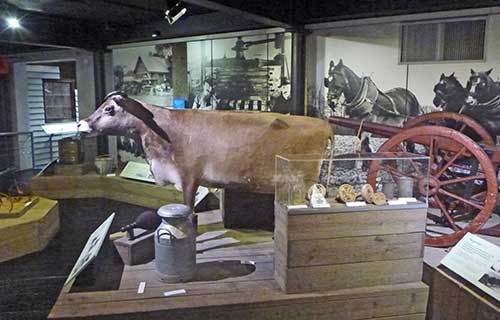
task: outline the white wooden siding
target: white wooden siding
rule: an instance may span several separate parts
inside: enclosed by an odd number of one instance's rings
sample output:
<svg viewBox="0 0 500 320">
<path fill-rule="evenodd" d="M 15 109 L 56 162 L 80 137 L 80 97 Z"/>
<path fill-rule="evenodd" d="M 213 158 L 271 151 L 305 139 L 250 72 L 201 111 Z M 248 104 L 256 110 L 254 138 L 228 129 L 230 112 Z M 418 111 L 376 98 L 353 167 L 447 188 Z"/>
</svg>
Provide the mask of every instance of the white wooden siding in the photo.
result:
<svg viewBox="0 0 500 320">
<path fill-rule="evenodd" d="M 69 135 L 53 135 L 52 140 L 52 158 L 50 152 L 50 137 L 43 130 L 41 126 L 45 124 L 45 117 L 43 99 L 43 79 L 60 79 L 60 74 L 59 67 L 55 66 L 31 65 L 27 65 L 26 71 L 27 73 L 27 85 L 28 89 L 27 94 L 27 100 L 29 108 L 29 121 L 30 131 L 33 132 L 34 138 L 34 147 L 35 167 L 40 168 L 47 164 L 50 160 L 58 157 L 58 145 L 57 141 Z"/>
</svg>

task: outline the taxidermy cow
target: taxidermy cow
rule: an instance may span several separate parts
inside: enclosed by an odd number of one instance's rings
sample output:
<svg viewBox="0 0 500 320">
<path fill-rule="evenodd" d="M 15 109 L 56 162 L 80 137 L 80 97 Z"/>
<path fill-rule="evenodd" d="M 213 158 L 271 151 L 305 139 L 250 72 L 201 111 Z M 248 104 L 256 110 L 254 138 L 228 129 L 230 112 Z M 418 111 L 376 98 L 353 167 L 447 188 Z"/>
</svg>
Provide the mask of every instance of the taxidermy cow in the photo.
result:
<svg viewBox="0 0 500 320">
<path fill-rule="evenodd" d="M 185 204 L 193 206 L 196 191 L 199 185 L 264 193 L 274 193 L 275 158 L 277 154 L 285 155 L 294 154 L 323 154 L 330 135 L 330 125 L 325 121 L 312 118 L 271 113 L 191 110 L 172 110 L 143 103 L 128 97 L 123 93 L 111 92 L 93 114 L 78 123 L 79 131 L 90 134 L 101 134 L 125 136 L 133 139 L 142 146 L 151 171 L 157 184 L 164 185 L 172 182 L 183 194 Z"/>
</svg>

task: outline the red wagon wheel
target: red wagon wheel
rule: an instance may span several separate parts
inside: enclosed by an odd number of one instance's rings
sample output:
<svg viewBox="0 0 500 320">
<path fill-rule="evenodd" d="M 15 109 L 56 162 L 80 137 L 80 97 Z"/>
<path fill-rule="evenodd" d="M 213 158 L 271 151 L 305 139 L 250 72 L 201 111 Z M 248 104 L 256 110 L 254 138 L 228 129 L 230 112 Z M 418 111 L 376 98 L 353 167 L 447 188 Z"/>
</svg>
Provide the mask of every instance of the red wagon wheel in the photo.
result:
<svg viewBox="0 0 500 320">
<path fill-rule="evenodd" d="M 434 112 L 421 115 L 411 119 L 405 123 L 404 128 L 411 128 L 426 125 L 435 125 L 452 128 L 473 138 L 475 134 L 480 142 L 487 145 L 495 145 L 495 142 L 488 132 L 475 120 L 468 116 L 452 112 L 446 112 Z"/>
<path fill-rule="evenodd" d="M 434 126 L 422 126 L 405 130 L 393 136 L 379 148 L 378 152 L 407 152 L 407 146 L 409 142 L 415 152 L 430 157 L 429 179 L 426 178 L 425 170 L 416 162 L 411 162 L 412 170 L 403 172 L 396 167 L 377 161 L 372 162 L 368 174 L 368 181 L 375 189 L 377 177 L 380 173 L 385 171 L 394 177 L 407 176 L 414 179 L 414 183 L 420 194 L 429 194 L 429 207 L 440 210 L 428 210 L 428 222 L 435 221 L 443 222 L 454 231 L 450 234 L 431 231 L 429 222 L 425 244 L 431 246 L 452 246 L 468 232 L 474 233 L 478 231 L 491 215 L 496 202 L 497 192 L 497 183 L 495 170 L 488 156 L 473 140 L 457 131 L 449 128 Z M 460 226 L 458 220 L 465 214 L 469 214 L 474 217 L 467 226 Z M 469 191 L 468 197 L 463 195 Z"/>
</svg>

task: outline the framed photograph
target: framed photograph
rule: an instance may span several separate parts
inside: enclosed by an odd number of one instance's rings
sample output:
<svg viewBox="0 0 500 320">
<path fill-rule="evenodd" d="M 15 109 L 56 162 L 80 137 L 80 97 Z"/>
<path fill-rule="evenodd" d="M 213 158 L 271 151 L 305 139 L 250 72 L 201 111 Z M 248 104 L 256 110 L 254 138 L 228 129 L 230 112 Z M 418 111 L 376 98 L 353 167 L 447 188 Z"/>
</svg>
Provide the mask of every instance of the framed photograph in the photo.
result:
<svg viewBox="0 0 500 320">
<path fill-rule="evenodd" d="M 63 122 L 76 121 L 76 108 L 75 101 L 74 82 L 70 80 L 43 79 L 43 97 L 45 116 L 45 123 Z"/>
</svg>

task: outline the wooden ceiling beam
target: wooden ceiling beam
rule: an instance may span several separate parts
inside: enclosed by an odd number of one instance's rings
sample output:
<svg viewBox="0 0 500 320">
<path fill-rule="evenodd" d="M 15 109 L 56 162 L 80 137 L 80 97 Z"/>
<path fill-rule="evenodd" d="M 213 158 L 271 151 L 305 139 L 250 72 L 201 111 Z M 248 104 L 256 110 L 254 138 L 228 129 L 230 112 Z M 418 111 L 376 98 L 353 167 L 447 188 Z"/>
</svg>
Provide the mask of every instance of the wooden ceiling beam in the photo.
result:
<svg viewBox="0 0 500 320">
<path fill-rule="evenodd" d="M 217 11 L 231 15 L 235 15 L 264 24 L 269 26 L 280 27 L 287 29 L 295 28 L 294 26 L 288 23 L 281 21 L 276 20 L 271 18 L 256 14 L 226 5 L 219 3 L 215 1 L 207 0 L 182 0 L 183 2 L 198 6 Z"/>
</svg>

